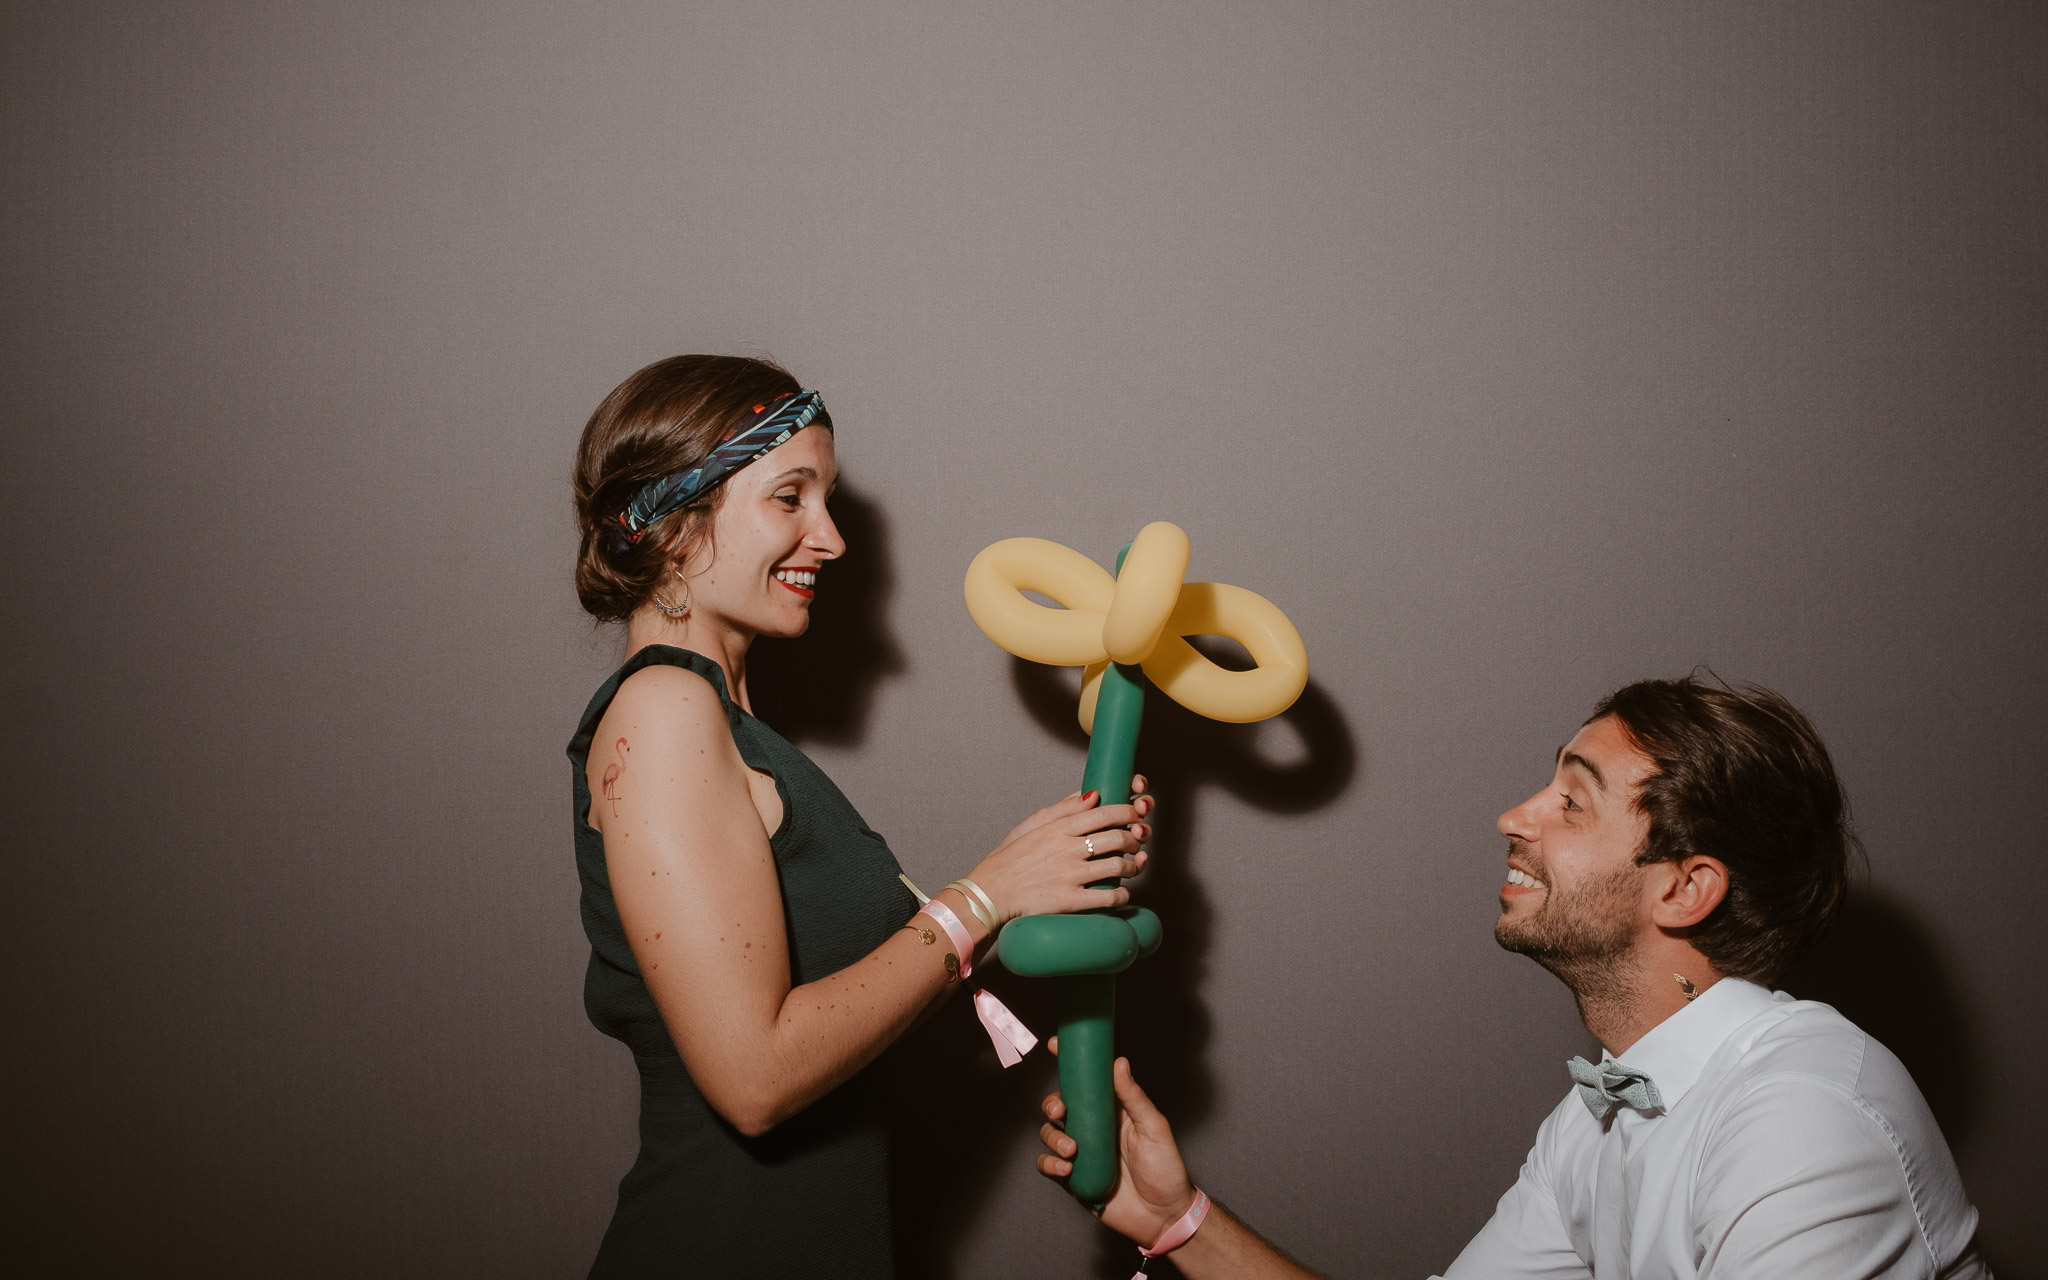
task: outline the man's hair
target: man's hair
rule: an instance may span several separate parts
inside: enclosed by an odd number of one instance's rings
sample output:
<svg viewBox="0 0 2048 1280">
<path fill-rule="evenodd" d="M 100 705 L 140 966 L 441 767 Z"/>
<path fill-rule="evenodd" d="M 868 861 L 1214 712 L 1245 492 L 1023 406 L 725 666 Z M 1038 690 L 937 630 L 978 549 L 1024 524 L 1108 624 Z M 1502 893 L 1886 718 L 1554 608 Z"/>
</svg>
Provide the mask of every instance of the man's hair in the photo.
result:
<svg viewBox="0 0 2048 1280">
<path fill-rule="evenodd" d="M 1847 803 L 1827 750 L 1810 721 L 1780 695 L 1762 687 L 1704 683 L 1694 674 L 1679 680 L 1649 680 L 1632 683 L 1603 699 L 1587 722 L 1613 715 L 1636 747 L 1653 760 L 1657 771 L 1642 784 L 1634 805 L 1648 817 L 1648 833 L 1637 863 L 1676 862 L 1695 855 L 1711 856 L 1726 865 L 1729 883 L 1725 899 L 1691 933 L 1691 942 L 1720 973 L 1771 983 L 1832 922 L 1846 894 L 1852 856 L 1861 849 L 1848 824 Z"/>
</svg>

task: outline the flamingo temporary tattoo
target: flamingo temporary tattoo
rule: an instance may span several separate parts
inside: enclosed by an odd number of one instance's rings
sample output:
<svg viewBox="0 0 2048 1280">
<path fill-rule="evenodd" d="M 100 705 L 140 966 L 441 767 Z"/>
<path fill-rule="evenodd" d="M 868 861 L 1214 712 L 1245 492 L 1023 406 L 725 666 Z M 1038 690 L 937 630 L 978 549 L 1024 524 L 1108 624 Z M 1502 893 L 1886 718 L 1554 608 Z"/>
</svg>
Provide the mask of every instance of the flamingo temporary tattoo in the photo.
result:
<svg viewBox="0 0 2048 1280">
<path fill-rule="evenodd" d="M 616 788 L 618 781 L 625 769 L 625 756 L 629 749 L 628 740 L 622 737 L 616 740 L 614 751 L 618 758 L 617 762 L 608 766 L 602 778 L 602 791 L 604 796 L 612 805 L 615 819 L 617 816 L 617 803 L 624 797 Z"/>
</svg>

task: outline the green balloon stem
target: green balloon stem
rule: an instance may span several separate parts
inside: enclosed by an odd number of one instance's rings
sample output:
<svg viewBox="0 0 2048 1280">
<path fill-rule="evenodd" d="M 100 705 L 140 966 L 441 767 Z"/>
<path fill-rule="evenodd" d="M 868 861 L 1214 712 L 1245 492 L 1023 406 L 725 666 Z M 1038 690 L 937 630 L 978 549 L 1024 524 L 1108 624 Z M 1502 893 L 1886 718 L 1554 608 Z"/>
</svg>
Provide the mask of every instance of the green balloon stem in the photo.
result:
<svg viewBox="0 0 2048 1280">
<path fill-rule="evenodd" d="M 1108 908 L 1076 915 L 1023 917 L 1008 923 L 998 942 L 998 958 L 1021 976 L 1059 976 L 1059 1081 L 1066 1108 L 1065 1129 L 1078 1145 L 1068 1186 L 1073 1195 L 1099 1209 L 1114 1189 L 1118 1165 L 1113 1081 L 1115 973 L 1157 948 L 1161 933 L 1157 916 L 1142 908 Z M 1100 792 L 1099 805 L 1128 804 L 1145 698 L 1145 680 L 1139 668 L 1110 663 L 1100 681 L 1082 789 Z M 1120 878 L 1112 876 L 1092 883 L 1097 888 L 1116 888 Z M 1117 557 L 1117 571 L 1121 571 L 1127 547 Z"/>
<path fill-rule="evenodd" d="M 1068 1185 L 1073 1194 L 1099 1210 L 1115 1186 L 1118 1167 L 1114 1091 L 1110 1068 L 1114 1060 L 1115 977 L 1104 974 L 1062 978 L 1059 996 L 1059 1046 L 1058 1071 L 1061 1094 L 1066 1104 L 1065 1131 L 1078 1144 Z"/>
</svg>

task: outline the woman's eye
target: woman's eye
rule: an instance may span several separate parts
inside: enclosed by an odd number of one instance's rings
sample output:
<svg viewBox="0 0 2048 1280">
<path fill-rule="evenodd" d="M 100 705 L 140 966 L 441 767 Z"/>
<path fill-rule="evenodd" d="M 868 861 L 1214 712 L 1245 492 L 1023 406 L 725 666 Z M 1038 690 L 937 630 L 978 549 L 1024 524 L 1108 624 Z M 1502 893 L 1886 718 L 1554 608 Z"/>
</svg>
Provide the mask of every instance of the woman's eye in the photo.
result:
<svg viewBox="0 0 2048 1280">
<path fill-rule="evenodd" d="M 783 503 L 792 511 L 796 510 L 802 501 L 799 495 L 792 493 L 775 495 L 775 500 Z"/>
</svg>

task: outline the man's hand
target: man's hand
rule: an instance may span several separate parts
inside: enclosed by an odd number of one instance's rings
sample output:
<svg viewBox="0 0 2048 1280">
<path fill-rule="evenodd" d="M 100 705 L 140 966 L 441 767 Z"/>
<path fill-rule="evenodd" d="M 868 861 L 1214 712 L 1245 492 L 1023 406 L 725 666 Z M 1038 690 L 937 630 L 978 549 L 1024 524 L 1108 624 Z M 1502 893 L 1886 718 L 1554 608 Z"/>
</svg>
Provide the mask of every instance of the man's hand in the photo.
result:
<svg viewBox="0 0 2048 1280">
<path fill-rule="evenodd" d="M 1167 1121 L 1134 1080 L 1128 1059 L 1118 1057 L 1113 1068 L 1114 1087 L 1120 1105 L 1118 1126 L 1119 1172 L 1111 1197 L 1099 1215 L 1104 1223 L 1145 1248 L 1153 1244 L 1166 1229 L 1181 1218 L 1193 1202 L 1194 1190 Z M 1059 1092 L 1047 1095 L 1041 1107 L 1048 1120 L 1040 1136 L 1050 1153 L 1038 1156 L 1037 1167 L 1047 1178 L 1060 1179 L 1071 1173 L 1076 1144 L 1057 1125 L 1067 1111 Z M 1049 1047 L 1057 1055 L 1056 1036 Z"/>
</svg>

